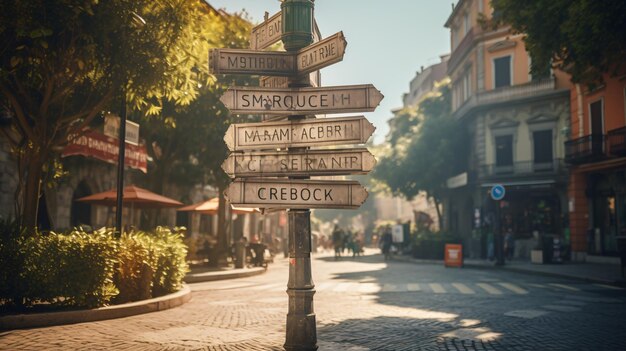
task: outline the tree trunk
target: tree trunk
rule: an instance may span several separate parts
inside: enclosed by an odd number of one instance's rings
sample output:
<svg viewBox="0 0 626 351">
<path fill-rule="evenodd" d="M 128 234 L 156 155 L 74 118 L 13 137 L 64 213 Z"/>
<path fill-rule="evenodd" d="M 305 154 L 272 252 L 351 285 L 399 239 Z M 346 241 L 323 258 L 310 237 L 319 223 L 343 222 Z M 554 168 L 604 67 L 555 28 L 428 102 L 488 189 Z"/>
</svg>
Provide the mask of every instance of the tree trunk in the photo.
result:
<svg viewBox="0 0 626 351">
<path fill-rule="evenodd" d="M 22 227 L 26 229 L 28 233 L 32 233 L 37 226 L 38 206 L 41 193 L 41 184 L 43 172 L 42 169 L 45 158 L 35 150 L 30 150 L 31 155 L 25 157 L 28 163 L 27 168 L 27 173 L 25 176 L 24 188 L 21 192 L 23 195 L 22 222 Z"/>
</svg>

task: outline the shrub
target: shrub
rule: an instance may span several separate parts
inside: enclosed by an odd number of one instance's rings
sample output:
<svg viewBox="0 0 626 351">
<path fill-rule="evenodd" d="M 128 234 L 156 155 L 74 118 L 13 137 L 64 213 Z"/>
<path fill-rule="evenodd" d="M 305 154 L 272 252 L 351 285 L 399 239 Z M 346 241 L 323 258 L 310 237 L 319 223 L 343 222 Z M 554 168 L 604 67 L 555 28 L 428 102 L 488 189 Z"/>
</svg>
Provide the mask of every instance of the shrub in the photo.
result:
<svg viewBox="0 0 626 351">
<path fill-rule="evenodd" d="M 176 228 L 172 231 L 164 227 L 157 227 L 155 231 L 157 263 L 155 273 L 152 280 L 153 284 L 152 290 L 153 296 L 160 296 L 177 291 L 182 287 L 182 283 L 185 275 L 189 270 L 186 260 L 188 249 L 184 242 L 184 227 Z"/>
<path fill-rule="evenodd" d="M 178 230 L 172 231 L 158 227 L 155 233 L 136 232 L 126 233 L 119 239 L 114 238 L 112 230 L 104 228 L 93 233 L 76 230 L 66 234 L 36 232 L 31 235 L 25 235 L 5 221 L 0 222 L 0 305 L 21 307 L 44 303 L 54 306 L 84 307 L 88 308 L 104 306 L 112 301 L 119 303 L 138 300 L 173 292 L 181 288 L 183 278 L 188 269 L 185 259 L 187 249 Z"/>
<path fill-rule="evenodd" d="M 0 303 L 22 305 L 23 301 L 22 297 L 25 293 L 25 288 L 21 272 L 24 265 L 25 253 L 23 246 L 25 238 L 23 230 L 21 231 L 17 221 L 8 219 L 0 219 Z"/>
<path fill-rule="evenodd" d="M 2 268 L 3 272 L 2 276 L 14 274 L 11 291 L 3 291 L 3 298 L 19 306 L 23 305 L 27 306 L 43 302 L 61 306 L 92 307 L 105 305 L 118 293 L 113 283 L 113 267 L 117 253 L 117 244 L 109 233 L 88 234 L 83 232 L 73 231 L 66 235 L 52 232 L 48 234 L 37 232 L 27 237 L 21 236 L 10 241 L 5 247 L 12 252 L 1 252 L 4 258 L 6 253 L 15 255 L 21 263 L 21 267 Z"/>
</svg>

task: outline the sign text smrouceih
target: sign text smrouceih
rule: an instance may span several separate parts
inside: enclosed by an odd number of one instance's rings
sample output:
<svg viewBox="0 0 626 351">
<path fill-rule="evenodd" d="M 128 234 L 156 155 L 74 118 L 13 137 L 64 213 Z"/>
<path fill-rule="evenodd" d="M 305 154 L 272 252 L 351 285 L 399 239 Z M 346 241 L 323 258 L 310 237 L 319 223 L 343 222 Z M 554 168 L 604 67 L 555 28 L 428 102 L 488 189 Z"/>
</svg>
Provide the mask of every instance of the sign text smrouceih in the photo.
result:
<svg viewBox="0 0 626 351">
<path fill-rule="evenodd" d="M 365 148 L 348 149 L 310 150 L 296 152 L 280 151 L 265 152 L 235 153 L 231 154 L 222 165 L 222 169 L 232 178 L 247 177 L 280 176 L 312 176 L 335 175 L 365 174 L 372 170 L 376 163 L 374 156 Z"/>
<path fill-rule="evenodd" d="M 315 146 L 355 144 L 365 143 L 375 130 L 374 126 L 362 116 L 349 117 L 308 119 L 303 120 L 237 124 L 230 125 L 224 137 L 225 142 L 230 151 L 253 150 Z"/>
<path fill-rule="evenodd" d="M 248 87 L 234 87 L 227 90 L 220 99 L 231 112 L 237 114 L 271 114 L 282 115 L 305 114 L 334 113 L 365 112 L 373 112 L 384 96 L 371 84 L 364 85 L 341 86 L 314 88 L 299 88 L 279 89 Z"/>
<path fill-rule="evenodd" d="M 250 37 L 250 48 L 253 50 L 261 50 L 270 46 L 280 40 L 282 35 L 282 13 L 279 12 L 268 19 L 266 18 L 264 22 L 254 27 L 251 32 Z"/>
<path fill-rule="evenodd" d="M 358 208 L 368 197 L 367 191 L 356 181 L 295 180 L 250 179 L 252 180 L 235 180 L 228 188 L 225 194 L 232 205 L 239 206 L 269 208 L 306 208 L 332 208 L 341 209 Z"/>
</svg>

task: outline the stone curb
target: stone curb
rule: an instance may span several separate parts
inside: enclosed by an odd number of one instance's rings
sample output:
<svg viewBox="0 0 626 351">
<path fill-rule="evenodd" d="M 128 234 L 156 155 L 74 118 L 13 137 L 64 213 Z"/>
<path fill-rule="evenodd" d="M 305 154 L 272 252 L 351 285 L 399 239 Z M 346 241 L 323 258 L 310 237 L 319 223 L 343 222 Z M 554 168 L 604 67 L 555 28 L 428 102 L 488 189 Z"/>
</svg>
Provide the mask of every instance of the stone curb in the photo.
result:
<svg viewBox="0 0 626 351">
<path fill-rule="evenodd" d="M 252 267 L 254 268 L 242 269 L 236 269 L 232 271 L 226 271 L 210 272 L 191 274 L 187 274 L 183 280 L 187 283 L 192 283 L 213 281 L 229 279 L 241 278 L 259 275 L 266 272 L 267 269 L 262 267 Z"/>
<path fill-rule="evenodd" d="M 187 302 L 191 299 L 191 290 L 187 285 L 183 285 L 183 288 L 177 292 L 167 295 L 155 298 L 140 301 L 94 309 L 56 312 L 31 314 L 9 315 L 0 317 L 0 330 L 35 328 L 96 321 L 126 317 L 141 314 L 165 310 L 179 306 Z"/>
<path fill-rule="evenodd" d="M 588 282 L 621 286 L 625 286 L 625 281 L 621 280 L 611 280 L 589 277 L 583 277 L 564 273 L 540 271 L 510 266 L 499 267 L 494 265 L 470 263 L 464 262 L 463 267 L 477 269 L 493 269 L 506 270 L 524 274 L 539 275 L 549 277 L 553 277 L 573 279 Z M 392 256 L 392 259 L 400 262 L 425 264 L 444 265 L 444 260 L 436 260 L 416 259 L 400 256 Z"/>
</svg>

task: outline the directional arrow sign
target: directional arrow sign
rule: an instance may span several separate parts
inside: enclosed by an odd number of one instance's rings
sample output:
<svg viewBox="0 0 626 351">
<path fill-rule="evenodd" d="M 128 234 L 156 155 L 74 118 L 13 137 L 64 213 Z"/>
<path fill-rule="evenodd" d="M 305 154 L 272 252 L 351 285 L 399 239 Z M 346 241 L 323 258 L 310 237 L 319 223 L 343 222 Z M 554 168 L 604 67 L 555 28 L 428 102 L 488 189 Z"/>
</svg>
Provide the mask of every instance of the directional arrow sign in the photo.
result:
<svg viewBox="0 0 626 351">
<path fill-rule="evenodd" d="M 335 34 L 318 42 L 308 46 L 300 50 L 297 55 L 297 68 L 298 74 L 303 74 L 311 72 L 341 61 L 343 58 L 347 44 L 342 31 Z"/>
<path fill-rule="evenodd" d="M 250 48 L 253 50 L 261 50 L 270 46 L 280 40 L 282 35 L 282 16 L 280 11 L 268 19 L 267 14 L 264 22 L 254 27 L 251 32 L 250 39 Z"/>
<path fill-rule="evenodd" d="M 228 188 L 225 193 L 231 204 L 238 206 L 266 208 L 290 208 L 294 209 L 301 208 L 320 208 L 353 209 L 358 208 L 367 198 L 368 194 L 365 188 L 355 181 L 295 180 L 250 179 L 252 180 L 235 180 Z"/>
<path fill-rule="evenodd" d="M 372 170 L 376 163 L 374 156 L 365 148 L 356 148 L 354 149 L 326 150 L 311 150 L 295 152 L 282 151 L 245 153 L 245 154 L 234 153 L 229 156 L 222 165 L 222 169 L 232 178 L 248 177 L 283 176 L 313 176 L 336 175 L 365 174 Z"/>
<path fill-rule="evenodd" d="M 367 141 L 376 128 L 362 116 L 353 117 L 326 118 L 256 123 L 234 124 L 230 125 L 224 136 L 224 140 L 230 151 L 270 149 L 314 146 L 360 144 Z"/>
<path fill-rule="evenodd" d="M 273 52 L 253 51 L 245 49 L 210 49 L 209 66 L 211 73 L 216 74 L 243 74 L 260 75 L 283 76 L 293 76 L 297 74 L 296 65 L 296 56 L 292 54 L 284 52 Z"/>
<path fill-rule="evenodd" d="M 269 114 L 280 115 L 334 113 L 365 112 L 374 111 L 384 96 L 372 84 L 362 85 L 308 88 L 293 88 L 283 89 L 248 87 L 234 87 L 227 90 L 220 99 L 231 112 L 237 114 Z"/>
<path fill-rule="evenodd" d="M 342 31 L 332 36 L 304 48 L 296 54 L 283 52 L 267 52 L 242 49 L 210 49 L 210 69 L 213 74 L 244 74 L 278 76 L 293 76 L 306 74 L 343 60 L 346 44 Z"/>
</svg>

